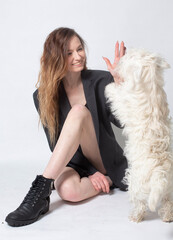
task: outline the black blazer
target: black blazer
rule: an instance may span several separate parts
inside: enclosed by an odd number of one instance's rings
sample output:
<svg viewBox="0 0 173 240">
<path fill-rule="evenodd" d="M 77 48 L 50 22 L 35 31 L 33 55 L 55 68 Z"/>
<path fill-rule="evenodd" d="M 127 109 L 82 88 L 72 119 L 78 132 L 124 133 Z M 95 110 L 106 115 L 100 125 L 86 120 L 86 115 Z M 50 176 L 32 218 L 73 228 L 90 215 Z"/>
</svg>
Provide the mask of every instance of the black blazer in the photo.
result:
<svg viewBox="0 0 173 240">
<path fill-rule="evenodd" d="M 108 175 L 116 186 L 124 190 L 128 187 L 121 182 L 125 174 L 125 170 L 127 167 L 127 161 L 124 155 L 123 156 L 123 151 L 117 142 L 114 135 L 110 122 L 117 126 L 121 128 L 119 121 L 113 117 L 110 110 L 105 98 L 104 94 L 105 86 L 110 83 L 114 81 L 112 76 L 109 72 L 105 71 L 95 70 L 83 70 L 81 74 L 82 80 L 85 96 L 87 102 L 87 106 L 92 116 L 99 148 L 103 163 Z M 56 138 L 57 141 L 62 128 L 67 115 L 71 108 L 69 101 L 62 83 L 61 82 L 60 91 L 59 107 L 60 111 L 59 116 L 60 116 L 59 123 L 59 130 Z M 38 112 L 39 112 L 39 104 L 37 96 L 38 90 L 33 93 L 34 102 Z M 48 130 L 44 127 L 46 135 L 51 151 L 53 151 L 55 145 L 51 145 Z M 71 162 L 75 161 L 75 154 Z M 97 171 L 93 166 L 93 173 Z"/>
</svg>

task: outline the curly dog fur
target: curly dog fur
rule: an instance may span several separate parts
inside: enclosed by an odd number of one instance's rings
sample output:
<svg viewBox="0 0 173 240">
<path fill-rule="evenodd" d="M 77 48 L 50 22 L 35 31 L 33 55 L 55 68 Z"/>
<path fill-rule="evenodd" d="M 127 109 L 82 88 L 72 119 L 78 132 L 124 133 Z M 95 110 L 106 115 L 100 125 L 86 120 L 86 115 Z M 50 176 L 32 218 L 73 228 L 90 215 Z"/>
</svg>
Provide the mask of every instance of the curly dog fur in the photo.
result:
<svg viewBox="0 0 173 240">
<path fill-rule="evenodd" d="M 123 133 L 127 139 L 125 145 L 124 153 L 128 160 L 128 167 L 124 180 L 128 186 L 128 192 L 130 199 L 134 206 L 130 219 L 136 222 L 142 221 L 147 210 L 158 211 L 163 221 L 168 222 L 173 221 L 173 203 L 172 199 L 173 185 L 173 157 L 171 147 L 171 118 L 169 115 L 169 111 L 166 94 L 163 87 L 164 83 L 163 73 L 164 69 L 169 68 L 168 64 L 162 57 L 157 54 L 151 53 L 143 49 L 130 49 L 128 53 L 121 58 L 115 70 L 118 76 L 125 81 L 120 84 L 112 83 L 106 86 L 105 90 L 105 94 L 111 110 L 114 116 L 119 119 L 122 126 L 124 126 Z"/>
</svg>

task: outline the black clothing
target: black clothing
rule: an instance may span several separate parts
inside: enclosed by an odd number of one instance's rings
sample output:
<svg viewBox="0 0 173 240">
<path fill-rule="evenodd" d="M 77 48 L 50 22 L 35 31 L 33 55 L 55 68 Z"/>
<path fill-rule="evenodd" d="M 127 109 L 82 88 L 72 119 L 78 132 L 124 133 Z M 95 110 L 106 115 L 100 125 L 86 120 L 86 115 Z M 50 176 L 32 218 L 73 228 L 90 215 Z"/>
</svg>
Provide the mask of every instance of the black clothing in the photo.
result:
<svg viewBox="0 0 173 240">
<path fill-rule="evenodd" d="M 124 190 L 128 187 L 122 183 L 122 182 L 127 166 L 127 161 L 124 155 L 123 156 L 123 151 L 119 145 L 116 140 L 111 126 L 110 121 L 116 126 L 121 128 L 119 121 L 112 115 L 104 95 L 105 86 L 110 83 L 114 81 L 113 77 L 110 73 L 106 71 L 94 70 L 83 70 L 81 73 L 82 80 L 85 96 L 87 103 L 87 107 L 91 114 L 96 134 L 96 136 L 99 148 L 103 163 L 108 175 L 116 186 L 123 190 Z M 62 82 L 61 83 L 60 87 L 59 110 L 59 130 L 57 133 L 57 140 L 62 129 L 64 122 L 71 107 Z M 95 173 L 97 170 L 85 157 L 82 152 L 79 145 L 78 149 L 71 160 L 67 166 L 73 165 L 84 168 L 90 175 Z M 38 90 L 33 93 L 34 102 L 37 109 L 39 112 L 39 104 L 37 96 Z M 51 150 L 52 152 L 55 146 L 50 143 L 50 139 L 48 129 L 44 127 L 46 135 Z"/>
</svg>

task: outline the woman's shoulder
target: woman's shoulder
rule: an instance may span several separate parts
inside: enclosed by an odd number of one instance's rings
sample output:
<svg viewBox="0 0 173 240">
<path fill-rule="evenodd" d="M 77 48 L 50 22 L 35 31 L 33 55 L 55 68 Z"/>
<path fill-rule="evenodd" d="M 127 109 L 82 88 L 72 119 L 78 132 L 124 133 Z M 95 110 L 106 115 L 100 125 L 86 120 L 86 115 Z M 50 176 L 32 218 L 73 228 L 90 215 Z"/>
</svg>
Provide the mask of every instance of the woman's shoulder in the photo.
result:
<svg viewBox="0 0 173 240">
<path fill-rule="evenodd" d="M 112 82 L 113 80 L 113 78 L 110 72 L 108 71 L 103 70 L 99 70 L 87 69 L 88 70 L 83 70 L 82 72 L 82 76 L 85 80 L 86 77 L 86 79 L 90 79 L 95 82 L 96 81 L 103 81 L 105 80 L 107 82 Z"/>
</svg>

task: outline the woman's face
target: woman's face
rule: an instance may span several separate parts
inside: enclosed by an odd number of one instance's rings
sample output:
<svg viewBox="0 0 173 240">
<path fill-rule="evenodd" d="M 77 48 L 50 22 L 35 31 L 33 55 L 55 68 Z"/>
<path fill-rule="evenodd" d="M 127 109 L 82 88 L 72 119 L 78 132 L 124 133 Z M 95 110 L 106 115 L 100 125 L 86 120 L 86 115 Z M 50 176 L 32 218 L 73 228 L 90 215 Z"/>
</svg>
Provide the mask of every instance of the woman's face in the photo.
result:
<svg viewBox="0 0 173 240">
<path fill-rule="evenodd" d="M 68 50 L 67 62 L 68 64 L 68 71 L 71 72 L 78 72 L 83 70 L 85 64 L 86 58 L 85 50 L 84 49 L 78 37 L 77 36 L 73 36 L 69 43 Z"/>
</svg>

